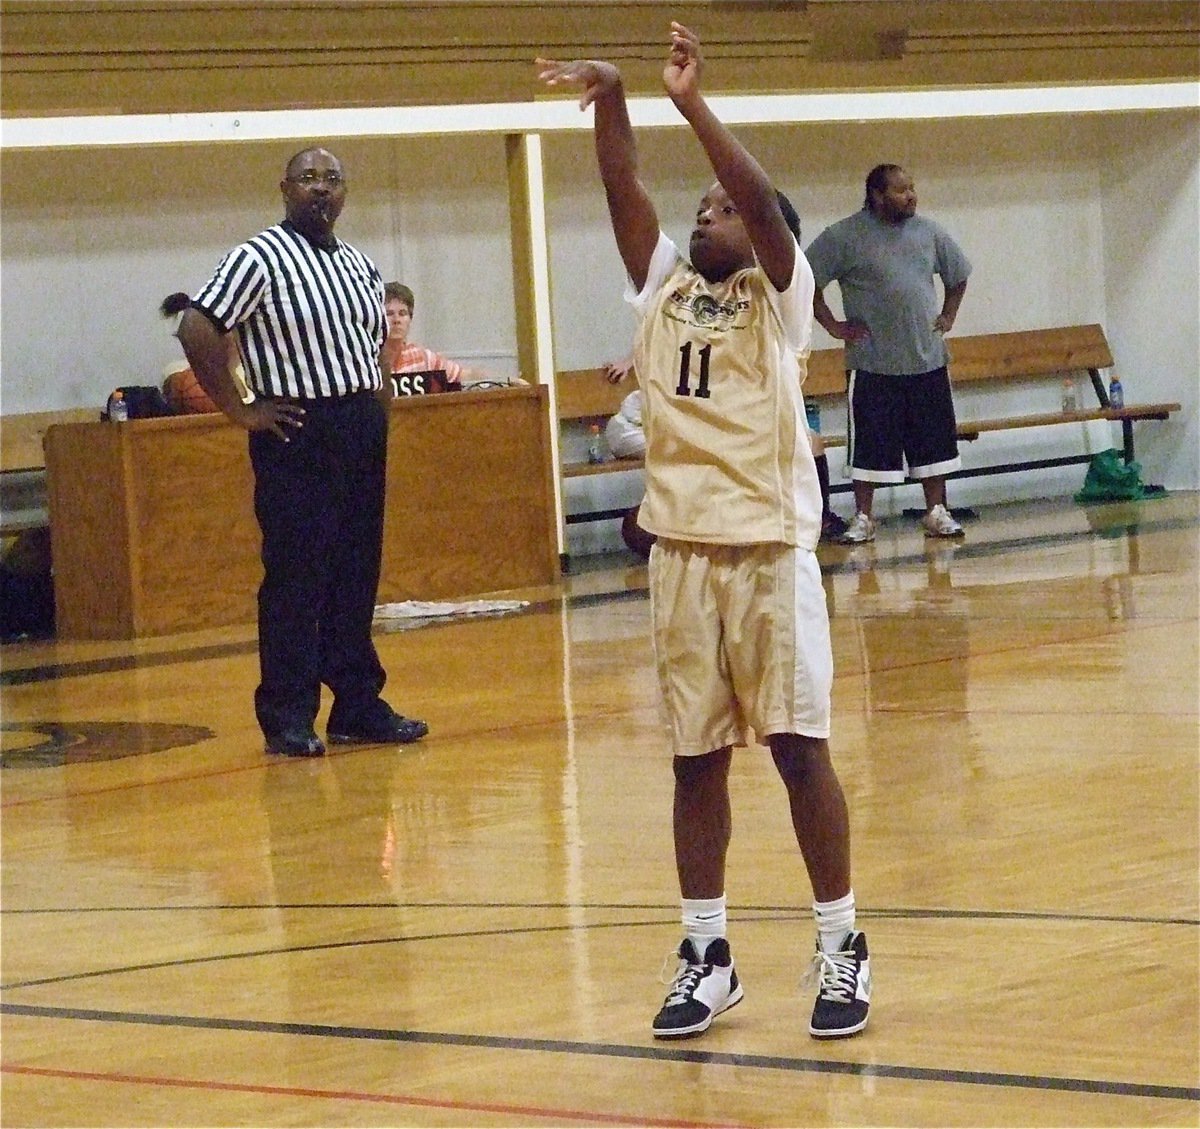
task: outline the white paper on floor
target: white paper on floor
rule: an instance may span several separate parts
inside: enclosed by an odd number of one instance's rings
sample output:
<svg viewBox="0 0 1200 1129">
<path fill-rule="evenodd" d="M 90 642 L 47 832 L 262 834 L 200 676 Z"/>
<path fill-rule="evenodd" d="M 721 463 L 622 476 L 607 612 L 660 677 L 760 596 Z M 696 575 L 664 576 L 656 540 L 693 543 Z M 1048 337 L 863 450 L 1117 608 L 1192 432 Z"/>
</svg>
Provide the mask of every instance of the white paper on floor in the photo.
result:
<svg viewBox="0 0 1200 1129">
<path fill-rule="evenodd" d="M 398 628 L 413 626 L 421 623 L 451 618 L 484 615 L 491 616 L 504 614 L 528 607 L 529 601 L 517 600 L 472 600 L 448 602 L 422 601 L 415 600 L 377 605 L 374 611 L 374 621 Z"/>
</svg>

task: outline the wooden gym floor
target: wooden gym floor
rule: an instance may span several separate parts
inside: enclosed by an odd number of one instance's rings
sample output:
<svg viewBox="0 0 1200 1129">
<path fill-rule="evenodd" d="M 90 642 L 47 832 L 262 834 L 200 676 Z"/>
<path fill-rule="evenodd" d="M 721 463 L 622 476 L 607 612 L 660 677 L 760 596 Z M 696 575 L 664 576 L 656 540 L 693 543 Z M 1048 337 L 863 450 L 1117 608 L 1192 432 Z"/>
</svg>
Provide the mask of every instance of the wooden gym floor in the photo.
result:
<svg viewBox="0 0 1200 1129">
<path fill-rule="evenodd" d="M 698 1041 L 656 1044 L 647 1027 L 662 999 L 659 966 L 680 937 L 669 824 L 671 778 L 657 719 L 643 566 L 623 556 L 532 593 L 523 611 L 380 632 L 392 703 L 431 722 L 431 736 L 414 748 L 344 748 L 317 762 L 266 758 L 251 715 L 257 657 L 251 628 L 115 644 L 20 644 L 2 650 L 2 1122 L 4 1126 L 474 1126 L 1197 1125 L 1200 1118 L 1198 835 L 1198 496 L 1184 493 L 1140 503 L 1079 508 L 1069 500 L 984 508 L 960 547 L 926 543 L 912 520 L 889 519 L 874 546 L 823 549 L 836 659 L 834 755 L 850 802 L 860 923 L 870 936 L 876 985 L 870 1028 L 858 1039 L 818 1044 L 805 1033 L 811 996 L 798 985 L 813 943 L 808 891 L 768 755 L 755 746 L 734 757 L 729 933 L 747 998 Z"/>
</svg>

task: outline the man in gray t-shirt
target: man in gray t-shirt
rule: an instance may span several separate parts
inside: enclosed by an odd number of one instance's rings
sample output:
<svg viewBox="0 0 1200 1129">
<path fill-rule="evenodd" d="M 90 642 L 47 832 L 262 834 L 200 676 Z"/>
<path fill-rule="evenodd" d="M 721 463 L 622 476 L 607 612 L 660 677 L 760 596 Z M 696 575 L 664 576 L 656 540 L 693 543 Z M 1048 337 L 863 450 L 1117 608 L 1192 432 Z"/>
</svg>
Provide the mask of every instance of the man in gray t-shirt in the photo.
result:
<svg viewBox="0 0 1200 1129">
<path fill-rule="evenodd" d="M 826 228 L 805 251 L 815 277 L 814 316 L 831 335 L 846 343 L 846 368 L 851 370 L 849 463 L 857 511 L 843 539 L 855 543 L 873 540 L 875 528 L 871 515 L 875 485 L 902 483 L 907 473 L 921 480 L 927 509 L 923 522 L 927 536 L 960 537 L 963 531 L 945 506 L 945 475 L 960 467 L 943 335 L 952 328 L 972 266 L 950 235 L 936 223 L 916 214 L 916 196 L 912 180 L 900 166 L 878 165 L 867 177 L 864 209 Z M 835 319 L 822 293 L 832 280 L 839 283 L 846 320 Z M 941 277 L 944 295 L 939 311 L 934 275 Z"/>
</svg>

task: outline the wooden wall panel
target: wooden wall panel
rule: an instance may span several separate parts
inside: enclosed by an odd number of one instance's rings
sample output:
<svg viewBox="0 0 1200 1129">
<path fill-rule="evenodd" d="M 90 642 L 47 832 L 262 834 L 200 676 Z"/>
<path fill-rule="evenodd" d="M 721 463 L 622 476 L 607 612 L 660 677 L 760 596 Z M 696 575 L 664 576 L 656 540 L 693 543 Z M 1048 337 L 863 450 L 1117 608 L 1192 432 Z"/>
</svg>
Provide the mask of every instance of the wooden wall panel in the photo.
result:
<svg viewBox="0 0 1200 1129">
<path fill-rule="evenodd" d="M 1190 0 L 1132 0 L 986 3 L 979 0 L 723 0 L 666 3 L 661 0 L 587 0 L 550 4 L 535 0 L 323 0 L 0 0 L 0 98 L 5 116 L 72 113 L 136 113 L 270 109 L 321 106 L 444 104 L 524 100 L 537 95 L 531 59 L 537 54 L 598 55 L 621 60 L 631 91 L 658 93 L 667 24 L 673 17 L 698 27 L 712 62 L 711 90 L 748 92 L 1020 82 L 1148 80 L 1196 76 L 1200 57 L 1200 7 Z"/>
</svg>

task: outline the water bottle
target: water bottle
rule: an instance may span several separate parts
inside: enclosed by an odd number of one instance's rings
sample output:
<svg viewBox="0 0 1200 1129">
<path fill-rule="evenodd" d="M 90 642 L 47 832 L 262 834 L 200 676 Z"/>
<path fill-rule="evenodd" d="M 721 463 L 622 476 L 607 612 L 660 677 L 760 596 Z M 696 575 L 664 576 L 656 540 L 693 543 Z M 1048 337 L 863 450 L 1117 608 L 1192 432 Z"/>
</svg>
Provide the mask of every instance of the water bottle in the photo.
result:
<svg viewBox="0 0 1200 1129">
<path fill-rule="evenodd" d="M 129 420 L 128 405 L 121 390 L 115 390 L 110 397 L 108 408 L 108 417 L 111 422 L 123 422 Z"/>
<path fill-rule="evenodd" d="M 805 400 L 805 406 L 807 426 L 810 431 L 816 434 L 820 434 L 821 428 L 821 412 L 819 402 Z"/>
<path fill-rule="evenodd" d="M 1062 390 L 1062 411 L 1065 413 L 1073 413 L 1079 411 L 1077 392 L 1075 382 L 1073 378 L 1069 377 L 1064 380 Z"/>
<path fill-rule="evenodd" d="M 600 425 L 594 422 L 590 428 L 590 434 L 588 450 L 588 462 L 594 464 L 604 463 L 605 459 Z"/>
<path fill-rule="evenodd" d="M 1110 380 L 1108 392 L 1109 400 L 1109 406 L 1112 408 L 1122 408 L 1124 405 L 1124 397 L 1122 384 L 1115 374 Z"/>
</svg>

